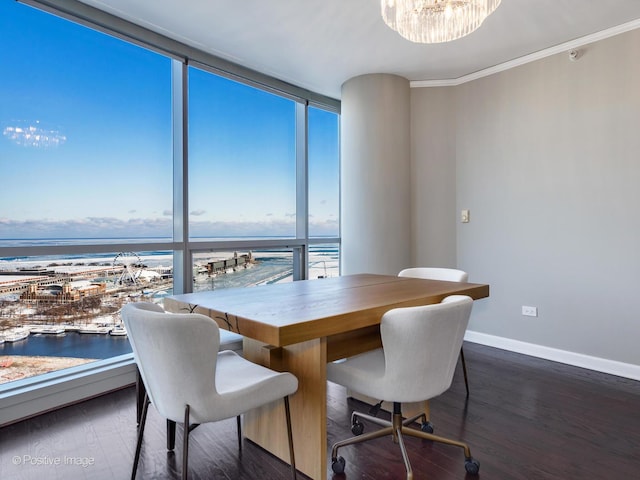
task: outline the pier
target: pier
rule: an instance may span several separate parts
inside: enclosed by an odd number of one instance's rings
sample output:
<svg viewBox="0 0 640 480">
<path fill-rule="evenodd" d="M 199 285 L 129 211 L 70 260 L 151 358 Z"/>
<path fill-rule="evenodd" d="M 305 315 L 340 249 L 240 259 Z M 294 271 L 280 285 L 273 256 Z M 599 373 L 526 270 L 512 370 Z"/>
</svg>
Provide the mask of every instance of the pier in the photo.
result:
<svg viewBox="0 0 640 480">
<path fill-rule="evenodd" d="M 206 264 L 206 270 L 208 274 L 226 273 L 230 269 L 234 271 L 238 268 L 246 268 L 250 264 L 254 263 L 255 261 L 251 252 L 247 254 L 238 255 L 237 251 L 232 258 L 211 261 Z"/>
</svg>

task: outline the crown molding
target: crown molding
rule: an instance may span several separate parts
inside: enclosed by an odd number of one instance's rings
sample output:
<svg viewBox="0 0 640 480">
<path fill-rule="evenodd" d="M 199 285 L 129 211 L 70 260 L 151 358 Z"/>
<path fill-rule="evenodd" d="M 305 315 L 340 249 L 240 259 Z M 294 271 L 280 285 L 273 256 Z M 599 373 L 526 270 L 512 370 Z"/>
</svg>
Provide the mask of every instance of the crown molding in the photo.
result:
<svg viewBox="0 0 640 480">
<path fill-rule="evenodd" d="M 560 53 L 615 36 L 635 29 L 640 28 L 640 18 L 626 23 L 567 42 L 497 65 L 460 77 L 452 79 L 432 80 L 420 80 L 410 81 L 410 87 L 415 88 L 453 86 L 459 85 L 504 71 Z"/>
</svg>

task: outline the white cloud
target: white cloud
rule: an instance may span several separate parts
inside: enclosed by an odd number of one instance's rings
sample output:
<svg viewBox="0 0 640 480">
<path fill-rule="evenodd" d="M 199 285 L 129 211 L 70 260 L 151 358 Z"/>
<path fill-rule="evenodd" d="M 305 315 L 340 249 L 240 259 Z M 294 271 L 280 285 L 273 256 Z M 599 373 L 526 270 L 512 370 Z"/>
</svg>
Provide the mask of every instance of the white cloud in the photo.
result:
<svg viewBox="0 0 640 480">
<path fill-rule="evenodd" d="M 0 218 L 0 239 L 20 239 L 49 238 L 53 239 L 84 238 L 126 238 L 171 237 L 173 229 L 172 217 L 119 219 L 112 217 L 85 217 L 85 218 L 56 221 L 49 219 L 37 219 L 21 221 Z M 190 221 L 190 234 L 194 237 L 225 237 L 295 236 L 295 218 L 289 219 L 270 219 L 263 221 Z M 339 230 L 337 219 L 329 219 L 322 221 L 311 219 L 310 230 L 316 235 L 336 235 Z"/>
<path fill-rule="evenodd" d="M 45 148 L 58 147 L 66 142 L 67 137 L 58 130 L 43 125 L 38 121 L 33 122 L 17 122 L 13 125 L 6 126 L 3 130 L 3 136 L 14 143 L 25 147 L 40 148 Z"/>
</svg>

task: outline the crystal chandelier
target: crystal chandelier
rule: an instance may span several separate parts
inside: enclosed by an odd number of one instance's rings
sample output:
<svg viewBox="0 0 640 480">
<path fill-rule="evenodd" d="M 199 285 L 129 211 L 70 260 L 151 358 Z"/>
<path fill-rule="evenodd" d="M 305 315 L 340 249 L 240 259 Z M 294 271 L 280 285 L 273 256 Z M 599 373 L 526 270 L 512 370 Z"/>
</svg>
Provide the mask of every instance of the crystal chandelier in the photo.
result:
<svg viewBox="0 0 640 480">
<path fill-rule="evenodd" d="M 478 28 L 487 16 L 491 14 L 500 4 L 502 0 L 381 0 L 381 8 L 382 16 L 386 24 L 405 38 L 415 43 L 439 43 L 454 40 L 469 34 Z"/>
</svg>

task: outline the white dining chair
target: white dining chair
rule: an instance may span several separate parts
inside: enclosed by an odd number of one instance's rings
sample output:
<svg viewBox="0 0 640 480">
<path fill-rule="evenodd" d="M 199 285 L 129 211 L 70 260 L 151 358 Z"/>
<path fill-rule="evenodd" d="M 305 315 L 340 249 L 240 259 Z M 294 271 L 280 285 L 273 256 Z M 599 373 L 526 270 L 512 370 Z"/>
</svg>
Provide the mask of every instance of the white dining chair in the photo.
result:
<svg viewBox="0 0 640 480">
<path fill-rule="evenodd" d="M 403 277 L 410 277 L 437 280 L 456 282 L 468 282 L 468 273 L 462 270 L 450 268 L 432 267 L 416 267 L 405 269 L 399 272 L 398 276 Z M 460 352 L 460 357 L 463 373 L 466 392 L 466 395 L 469 396 L 469 387 L 467 370 L 463 347 L 461 345 Z"/>
<path fill-rule="evenodd" d="M 220 337 L 219 351 L 230 350 L 242 355 L 243 349 L 243 337 L 237 333 L 222 329 L 219 329 Z M 170 452 L 175 448 L 176 422 L 167 419 L 166 423 L 167 437 L 167 448 Z M 138 302 L 136 307 L 141 309 L 158 312 L 165 312 L 161 305 L 149 302 Z M 139 424 L 142 413 L 143 403 L 143 395 L 139 393 L 137 409 L 137 420 Z M 138 371 L 138 382 L 142 382 Z M 133 343 L 133 339 L 129 338 L 130 343 Z M 138 389 L 145 386 L 138 385 Z"/>
<path fill-rule="evenodd" d="M 331 459 L 332 470 L 338 475 L 344 472 L 346 461 L 338 454 L 339 448 L 389 435 L 399 445 L 409 480 L 413 479 L 413 473 L 404 442 L 404 436 L 411 436 L 459 447 L 464 450 L 466 471 L 470 474 L 478 474 L 480 463 L 473 458 L 467 444 L 454 440 L 434 435 L 424 428 L 428 423 L 425 412 L 408 419 L 403 419 L 401 405 L 405 402 L 414 402 L 431 399 L 443 393 L 450 387 L 457 361 L 457 353 L 461 345 L 468 323 L 473 301 L 469 296 L 456 295 L 447 297 L 440 304 L 392 309 L 383 315 L 380 326 L 383 347 L 327 365 L 327 376 L 328 380 L 373 398 L 393 402 L 392 421 L 357 412 L 352 413 L 352 430 L 354 437 L 337 442 L 332 446 Z M 365 419 L 384 428 L 363 435 L 364 426 L 359 419 Z M 413 428 L 412 424 L 421 418 L 422 429 Z"/>
<path fill-rule="evenodd" d="M 296 376 L 286 372 L 277 372 L 251 362 L 231 350 L 219 351 L 220 339 L 220 329 L 213 319 L 197 313 L 174 314 L 165 312 L 150 304 L 141 302 L 126 304 L 120 312 L 125 324 L 139 371 L 146 390 L 131 478 L 136 476 L 149 404 L 153 405 L 165 419 L 183 424 L 183 455 L 182 478 L 187 479 L 188 463 L 189 433 L 200 424 L 237 417 L 239 449 L 242 439 L 240 415 L 250 410 L 282 399 L 286 418 L 292 478 L 296 478 L 295 463 L 288 396 L 297 391 L 298 383 Z"/>
</svg>

